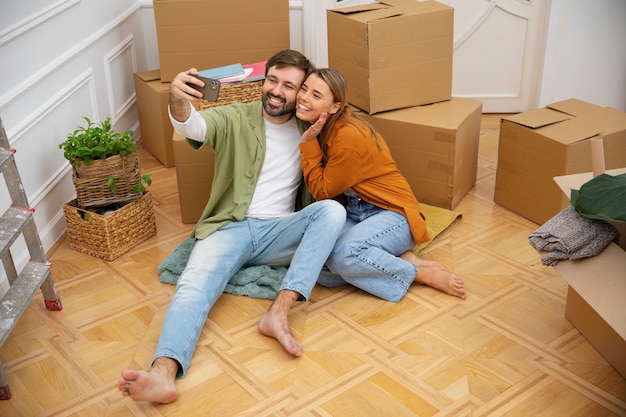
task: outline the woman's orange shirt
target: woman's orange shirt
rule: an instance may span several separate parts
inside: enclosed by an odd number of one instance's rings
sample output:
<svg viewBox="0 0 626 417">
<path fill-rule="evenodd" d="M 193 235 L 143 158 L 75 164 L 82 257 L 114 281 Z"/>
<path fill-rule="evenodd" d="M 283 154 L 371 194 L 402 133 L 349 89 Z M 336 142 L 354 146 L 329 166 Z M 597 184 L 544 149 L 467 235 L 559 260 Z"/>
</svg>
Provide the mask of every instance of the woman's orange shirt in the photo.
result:
<svg viewBox="0 0 626 417">
<path fill-rule="evenodd" d="M 398 168 L 384 139 L 379 134 L 379 144 L 377 144 L 368 127 L 351 115 L 347 108 L 342 117 L 337 120 L 329 134 L 326 146 L 327 164 L 322 164 L 322 152 L 318 141 L 311 140 L 301 144 L 301 164 L 306 185 L 316 200 L 332 198 L 344 193 L 348 188 L 352 188 L 360 198 L 378 207 L 398 212 L 406 216 L 416 245 L 429 240 L 425 220 L 421 214 L 419 204 L 408 183 Z M 349 123 L 350 117 L 355 123 Z"/>
</svg>

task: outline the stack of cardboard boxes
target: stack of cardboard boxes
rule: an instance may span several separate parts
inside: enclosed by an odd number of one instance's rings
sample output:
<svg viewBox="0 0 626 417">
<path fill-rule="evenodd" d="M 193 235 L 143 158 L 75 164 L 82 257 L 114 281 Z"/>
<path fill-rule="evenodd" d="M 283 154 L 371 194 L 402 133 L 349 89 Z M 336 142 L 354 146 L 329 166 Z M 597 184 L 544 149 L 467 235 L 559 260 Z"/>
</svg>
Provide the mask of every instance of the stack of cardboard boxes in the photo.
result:
<svg viewBox="0 0 626 417">
<path fill-rule="evenodd" d="M 420 202 L 453 209 L 474 184 L 476 178 L 480 121 L 482 102 L 451 97 L 453 32 L 453 8 L 434 1 L 386 0 L 380 3 L 328 11 L 329 66 L 341 70 L 348 81 L 349 101 L 386 139 L 400 167 Z M 245 63 L 265 60 L 276 51 L 289 48 L 289 8 L 286 0 L 271 0 L 275 4 L 261 6 L 246 0 L 155 0 L 154 4 L 161 69 L 135 74 L 143 146 L 166 166 L 176 166 L 183 223 L 194 223 L 199 218 L 211 190 L 213 155 L 210 150 L 192 151 L 183 138 L 173 133 L 167 114 L 169 82 L 177 73 L 191 67 L 202 69 L 238 62 Z M 250 27 L 256 28 L 252 38 Z"/>
<path fill-rule="evenodd" d="M 411 0 L 385 0 L 379 3 L 327 10 L 329 66 L 343 72 L 348 84 L 348 100 L 360 113 L 387 141 L 399 168 L 404 174 L 420 202 L 450 209 L 454 209 L 475 183 L 477 173 L 478 143 L 482 110 L 482 102 L 451 97 L 454 9 L 435 1 L 418 2 Z"/>
<path fill-rule="evenodd" d="M 175 75 L 192 67 L 201 70 L 237 63 L 248 64 L 264 61 L 275 52 L 289 48 L 290 37 L 289 24 L 289 5 L 287 0 L 265 0 L 261 2 L 246 0 L 153 0 L 160 65 L 159 69 L 135 73 L 134 78 L 141 134 L 140 143 L 166 167 L 176 166 L 183 223 L 195 223 L 199 217 L 210 193 L 213 174 L 213 152 L 209 149 L 194 151 L 189 148 L 183 138 L 175 136 L 167 111 L 170 83 Z"/>
</svg>

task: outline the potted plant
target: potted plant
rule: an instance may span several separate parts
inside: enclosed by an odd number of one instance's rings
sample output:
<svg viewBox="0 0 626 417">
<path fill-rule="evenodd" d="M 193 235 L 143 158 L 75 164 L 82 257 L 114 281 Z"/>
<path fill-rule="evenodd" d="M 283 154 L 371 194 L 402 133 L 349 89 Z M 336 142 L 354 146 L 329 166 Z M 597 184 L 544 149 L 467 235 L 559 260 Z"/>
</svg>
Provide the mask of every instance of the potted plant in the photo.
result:
<svg viewBox="0 0 626 417">
<path fill-rule="evenodd" d="M 79 126 L 67 136 L 66 140 L 59 144 L 59 148 L 63 150 L 63 154 L 73 167 L 73 179 L 77 194 L 78 203 L 82 208 L 104 206 L 114 203 L 131 201 L 142 196 L 145 190 L 145 185 L 151 185 L 150 174 L 140 175 L 137 148 L 137 141 L 134 137 L 132 131 L 120 132 L 113 129 L 111 125 L 110 117 L 100 123 L 94 122 L 87 117 L 83 117 L 86 124 Z"/>
<path fill-rule="evenodd" d="M 151 185 L 150 174 L 140 175 L 136 140 L 132 131 L 118 132 L 113 129 L 109 118 L 98 124 L 83 116 L 86 124 L 75 129 L 59 147 L 72 166 L 77 198 L 64 205 L 63 209 L 67 227 L 67 234 L 70 248 L 94 256 L 107 260 L 113 260 L 143 241 L 156 234 L 155 214 L 150 193 L 145 190 L 145 185 Z"/>
</svg>

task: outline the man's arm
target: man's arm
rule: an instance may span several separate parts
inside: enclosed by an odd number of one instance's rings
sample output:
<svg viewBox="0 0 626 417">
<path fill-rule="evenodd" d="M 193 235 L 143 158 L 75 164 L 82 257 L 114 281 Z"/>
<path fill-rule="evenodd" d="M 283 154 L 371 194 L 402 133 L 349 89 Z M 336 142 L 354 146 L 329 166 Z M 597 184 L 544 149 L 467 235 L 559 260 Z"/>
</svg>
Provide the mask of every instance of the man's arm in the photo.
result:
<svg viewBox="0 0 626 417">
<path fill-rule="evenodd" d="M 169 106 L 172 117 L 179 122 L 185 122 L 189 117 L 191 113 L 191 107 L 189 102 L 200 101 L 203 94 L 186 84 L 191 83 L 203 88 L 204 82 L 197 78 L 198 72 L 196 68 L 192 68 L 187 71 L 177 74 L 172 81 L 170 85 L 170 95 Z"/>
<path fill-rule="evenodd" d="M 170 85 L 169 116 L 175 131 L 181 135 L 199 142 L 204 142 L 206 131 L 206 123 L 202 117 L 197 113 L 193 107 L 192 102 L 201 100 L 203 94 L 186 84 L 192 83 L 202 87 L 205 83 L 195 77 L 199 73 L 195 68 L 191 68 L 190 70 L 177 74 L 172 81 Z"/>
</svg>

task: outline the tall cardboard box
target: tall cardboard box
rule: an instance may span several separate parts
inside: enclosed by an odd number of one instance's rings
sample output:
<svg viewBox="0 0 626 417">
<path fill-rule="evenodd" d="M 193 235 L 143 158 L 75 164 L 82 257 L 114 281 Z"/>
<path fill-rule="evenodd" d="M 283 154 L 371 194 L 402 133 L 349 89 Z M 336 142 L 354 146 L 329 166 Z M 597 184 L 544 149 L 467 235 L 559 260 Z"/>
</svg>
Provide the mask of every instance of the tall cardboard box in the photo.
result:
<svg viewBox="0 0 626 417">
<path fill-rule="evenodd" d="M 193 67 L 201 70 L 236 63 L 250 63 L 264 61 L 277 52 L 290 47 L 289 15 L 289 0 L 153 0 L 162 81 L 169 82 L 178 73 Z"/>
<path fill-rule="evenodd" d="M 171 84 L 161 82 L 159 69 L 150 71 L 140 72 L 134 74 L 134 80 L 141 135 L 140 139 L 142 146 L 146 149 L 162 163 L 166 167 L 170 167 L 174 165 L 174 157 L 171 137 L 172 139 L 173 129 L 168 115 L 169 85 Z"/>
<path fill-rule="evenodd" d="M 383 0 L 378 3 L 327 10 L 328 50 L 329 66 L 342 72 L 348 83 L 348 102 L 371 114 L 383 111 L 415 106 L 451 99 L 452 79 L 453 30 L 453 8 L 435 1 L 417 2 L 413 0 Z"/>
<path fill-rule="evenodd" d="M 196 223 L 199 219 L 207 203 L 211 190 L 214 173 L 214 151 L 208 147 L 204 147 L 198 150 L 192 149 L 187 143 L 186 139 L 174 132 L 172 138 L 174 152 L 176 164 L 176 170 L 182 223 Z"/>
<path fill-rule="evenodd" d="M 482 111 L 482 102 L 469 99 L 453 98 L 448 101 L 370 115 L 364 112 L 358 113 L 366 120 L 384 137 L 400 170 L 408 181 L 415 195 L 420 202 L 448 209 L 454 209 L 475 183 L 477 174 L 479 137 Z"/>
<path fill-rule="evenodd" d="M 605 165 L 607 170 L 626 166 L 626 113 L 610 107 L 602 107 L 575 99 L 569 99 L 527 112 L 505 117 L 501 122 L 494 202 L 538 224 L 542 224 L 559 212 L 570 203 L 554 181 L 553 177 L 592 171 L 591 148 L 590 139 L 602 135 L 604 139 Z"/>
</svg>

